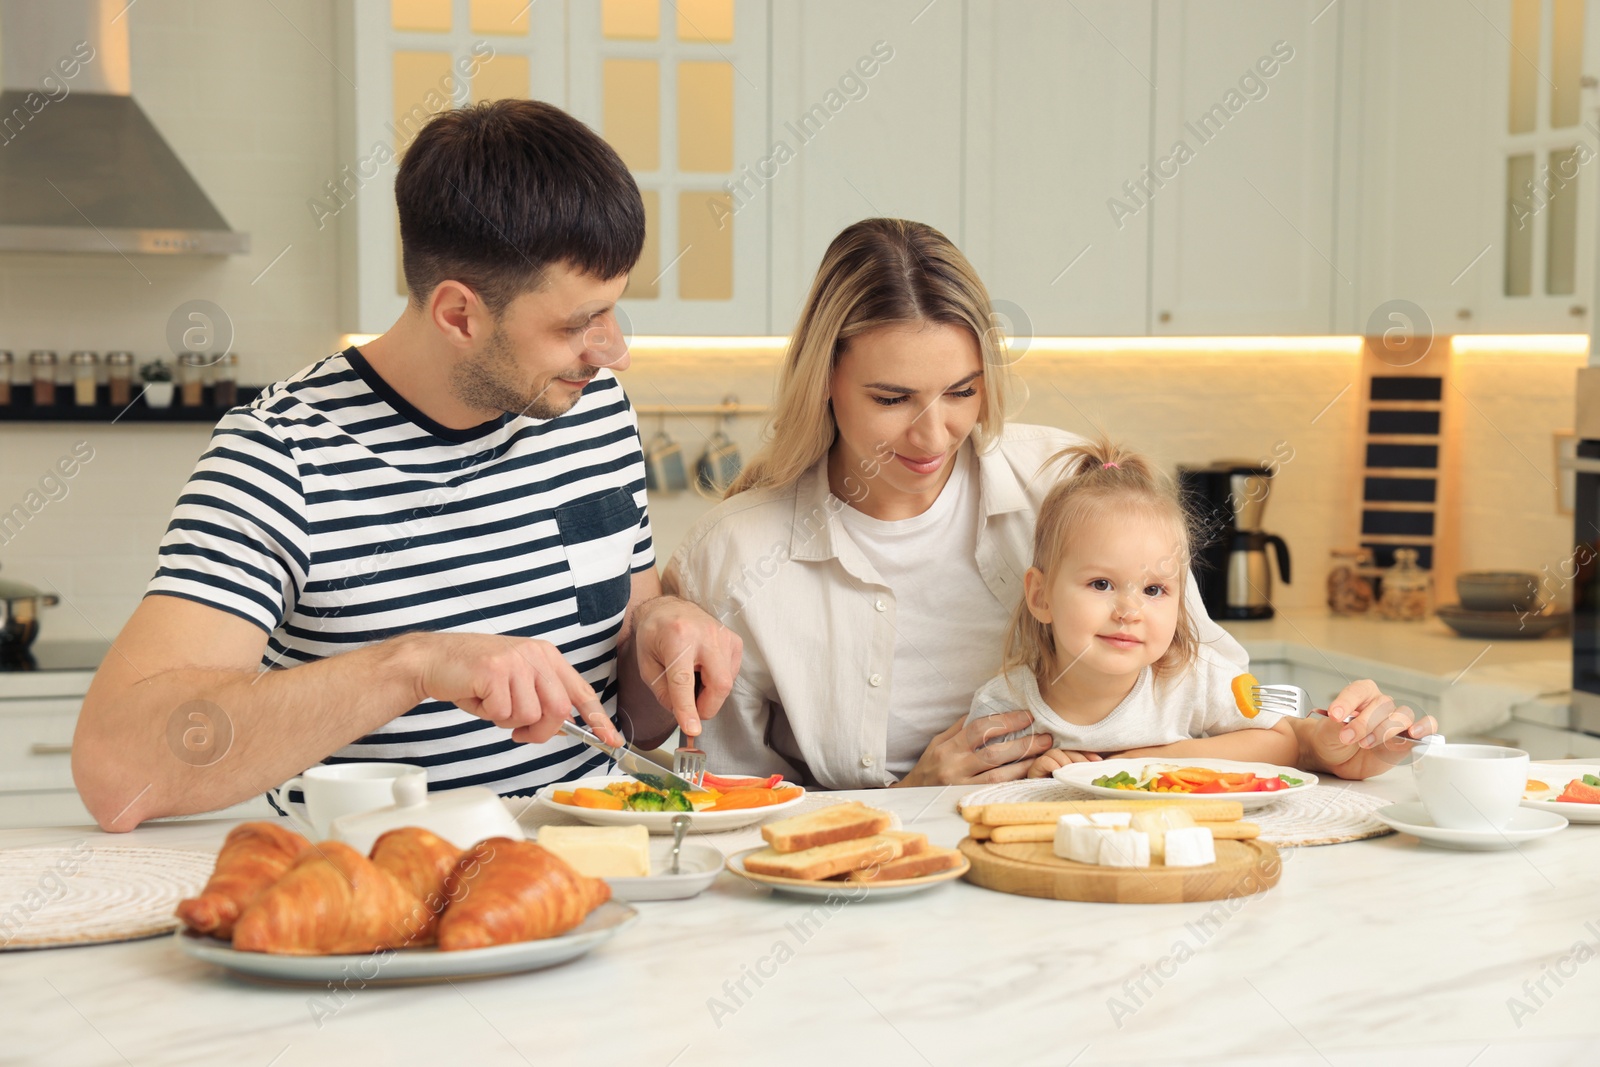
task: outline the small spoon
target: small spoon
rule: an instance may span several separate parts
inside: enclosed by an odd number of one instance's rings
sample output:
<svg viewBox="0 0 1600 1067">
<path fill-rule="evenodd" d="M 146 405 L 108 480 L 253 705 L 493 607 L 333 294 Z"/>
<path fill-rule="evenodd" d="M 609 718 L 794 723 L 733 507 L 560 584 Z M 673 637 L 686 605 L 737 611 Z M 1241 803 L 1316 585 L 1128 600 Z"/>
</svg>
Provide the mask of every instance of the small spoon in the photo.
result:
<svg viewBox="0 0 1600 1067">
<path fill-rule="evenodd" d="M 690 824 L 690 818 L 684 814 L 678 814 L 672 819 L 673 835 L 673 841 L 671 853 L 671 863 L 669 873 L 676 876 L 680 873 L 680 854 L 683 841 Z"/>
</svg>

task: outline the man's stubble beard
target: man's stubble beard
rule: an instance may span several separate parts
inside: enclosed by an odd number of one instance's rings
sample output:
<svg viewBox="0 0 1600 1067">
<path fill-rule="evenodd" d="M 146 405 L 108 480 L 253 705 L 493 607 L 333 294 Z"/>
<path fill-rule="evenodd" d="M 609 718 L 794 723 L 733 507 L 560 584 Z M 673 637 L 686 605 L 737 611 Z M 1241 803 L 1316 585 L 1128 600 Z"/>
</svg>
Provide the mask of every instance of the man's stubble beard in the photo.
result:
<svg viewBox="0 0 1600 1067">
<path fill-rule="evenodd" d="M 548 379 L 540 389 L 530 394 L 522 392 L 518 365 L 510 341 L 498 327 L 488 340 L 483 353 L 456 365 L 450 379 L 450 389 L 459 402 L 481 410 L 502 412 L 545 420 L 556 418 L 570 410 L 582 395 L 580 391 L 569 392 Z M 599 369 L 587 366 L 591 380 Z"/>
</svg>

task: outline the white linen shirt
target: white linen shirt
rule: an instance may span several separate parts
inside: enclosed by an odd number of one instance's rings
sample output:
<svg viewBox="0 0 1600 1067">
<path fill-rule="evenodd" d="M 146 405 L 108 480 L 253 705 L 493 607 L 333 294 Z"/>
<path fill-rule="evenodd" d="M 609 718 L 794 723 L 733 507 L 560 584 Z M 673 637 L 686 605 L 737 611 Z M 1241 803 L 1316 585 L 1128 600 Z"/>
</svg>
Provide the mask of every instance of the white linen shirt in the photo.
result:
<svg viewBox="0 0 1600 1067">
<path fill-rule="evenodd" d="M 891 672 L 896 636 L 896 597 L 850 539 L 838 514 L 847 504 L 830 494 L 825 457 L 790 486 L 749 490 L 721 502 L 695 525 L 669 561 L 663 579 L 666 591 L 693 601 L 742 638 L 744 658 L 731 693 L 718 714 L 704 723 L 701 745 L 719 773 L 780 774 L 803 784 L 829 789 L 873 788 L 894 784 L 886 763 Z M 980 525 L 974 564 L 990 591 L 1009 613 L 1019 600 L 1030 561 L 1035 515 L 1057 475 L 1040 469 L 1053 454 L 1083 439 L 1054 427 L 1009 423 L 1000 438 L 978 454 Z M 1249 659 L 1239 644 L 1199 609 L 1198 592 L 1192 579 L 1189 586 L 1199 638 L 1223 656 L 1246 667 Z M 1005 634 L 994 634 L 997 669 Z"/>
</svg>

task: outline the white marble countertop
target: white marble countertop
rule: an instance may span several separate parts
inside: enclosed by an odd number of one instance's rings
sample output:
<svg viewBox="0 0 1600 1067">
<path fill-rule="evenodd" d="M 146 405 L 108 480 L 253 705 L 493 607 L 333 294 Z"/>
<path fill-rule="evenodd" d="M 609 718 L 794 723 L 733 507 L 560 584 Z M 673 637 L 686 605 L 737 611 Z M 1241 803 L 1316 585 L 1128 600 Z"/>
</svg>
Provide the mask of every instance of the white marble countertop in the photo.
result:
<svg viewBox="0 0 1600 1067">
<path fill-rule="evenodd" d="M 340 992 L 338 1010 L 318 1021 L 313 1008 L 329 991 L 241 982 L 181 954 L 169 939 L 0 955 L 0 1061 L 62 1067 L 81 1064 L 540 1064 L 645 1067 L 753 1064 L 1046 1064 L 1257 1063 L 1495 1065 L 1561 1062 L 1600 1033 L 1594 1005 L 1600 985 L 1600 827 L 1574 827 L 1511 852 L 1467 853 L 1430 849 L 1400 834 L 1335 846 L 1286 850 L 1282 882 L 1264 894 L 1220 904 L 1112 905 L 1045 901 L 993 893 L 959 881 L 906 899 L 849 903 L 819 919 L 803 939 L 796 924 L 815 903 L 778 897 L 727 874 L 696 900 L 639 905 L 641 921 L 588 956 L 546 972 L 446 985 Z M 0 832 L 0 848 L 78 841 L 214 849 L 232 823 L 216 820 L 151 825 L 116 839 L 83 828 Z M 953 845 L 965 833 L 954 804 L 965 788 L 850 793 L 891 809 L 940 844 Z M 1414 799 L 1410 773 L 1402 769 L 1352 788 L 1395 799 Z"/>
</svg>

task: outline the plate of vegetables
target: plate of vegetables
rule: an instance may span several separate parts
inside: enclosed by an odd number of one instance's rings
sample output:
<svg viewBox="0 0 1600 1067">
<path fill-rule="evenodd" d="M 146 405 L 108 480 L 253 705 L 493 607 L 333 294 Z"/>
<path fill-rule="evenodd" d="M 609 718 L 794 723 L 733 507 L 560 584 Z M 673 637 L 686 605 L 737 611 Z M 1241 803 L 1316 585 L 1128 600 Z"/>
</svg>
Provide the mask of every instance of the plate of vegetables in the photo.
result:
<svg viewBox="0 0 1600 1067">
<path fill-rule="evenodd" d="M 689 814 L 691 832 L 719 832 L 745 827 L 798 805 L 805 795 L 803 788 L 785 783 L 781 775 L 759 778 L 721 776 L 706 773 L 702 790 L 689 792 L 656 790 L 628 776 L 595 777 L 548 787 L 537 794 L 539 802 L 594 825 L 644 825 L 651 834 L 671 834 L 674 815 Z"/>
<path fill-rule="evenodd" d="M 1146 758 L 1123 758 L 1073 764 L 1054 770 L 1053 777 L 1097 796 L 1112 799 L 1217 799 L 1221 797 L 1238 800 L 1246 811 L 1268 806 L 1291 794 L 1308 790 L 1319 782 L 1316 775 L 1289 767 L 1242 761 L 1194 758 L 1179 762 L 1156 762 Z"/>
<path fill-rule="evenodd" d="M 1528 779 L 1522 806 L 1561 814 L 1573 823 L 1600 823 L 1600 765 L 1530 763 L 1528 770 Z"/>
</svg>

